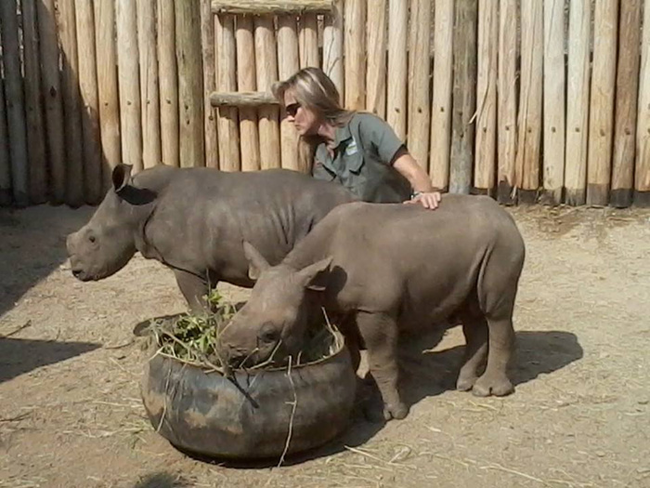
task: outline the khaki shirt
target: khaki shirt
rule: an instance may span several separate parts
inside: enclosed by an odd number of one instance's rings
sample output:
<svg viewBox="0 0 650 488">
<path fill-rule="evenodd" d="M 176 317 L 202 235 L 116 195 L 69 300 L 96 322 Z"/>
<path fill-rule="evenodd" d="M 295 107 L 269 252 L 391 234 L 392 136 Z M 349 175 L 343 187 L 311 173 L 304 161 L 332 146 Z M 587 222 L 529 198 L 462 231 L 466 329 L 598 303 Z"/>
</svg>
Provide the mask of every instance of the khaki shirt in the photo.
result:
<svg viewBox="0 0 650 488">
<path fill-rule="evenodd" d="M 317 145 L 312 172 L 314 178 L 329 181 L 336 181 L 340 183 L 363 201 L 379 203 L 400 203 L 410 198 L 411 190 L 409 182 L 392 166 L 393 157 L 404 144 L 385 121 L 370 113 L 356 113 L 348 124 L 336 129 L 333 155 L 329 152 L 325 142 Z"/>
</svg>

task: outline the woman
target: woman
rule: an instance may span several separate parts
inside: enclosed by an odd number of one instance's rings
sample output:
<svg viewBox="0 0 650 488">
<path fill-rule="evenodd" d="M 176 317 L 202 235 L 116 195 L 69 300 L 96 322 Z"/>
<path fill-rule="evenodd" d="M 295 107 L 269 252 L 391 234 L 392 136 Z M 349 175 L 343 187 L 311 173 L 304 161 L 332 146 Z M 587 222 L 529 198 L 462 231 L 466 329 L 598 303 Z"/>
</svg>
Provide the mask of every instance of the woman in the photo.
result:
<svg viewBox="0 0 650 488">
<path fill-rule="evenodd" d="M 364 201 L 380 203 L 420 203 L 424 208 L 434 209 L 438 206 L 441 196 L 432 186 L 428 175 L 411 155 L 387 123 L 373 114 L 348 111 L 341 107 L 338 90 L 330 78 L 321 69 L 310 67 L 299 71 L 285 81 L 276 83 L 273 87 L 273 94 L 285 107 L 289 121 L 293 123 L 302 140 L 309 144 L 313 158 L 311 173 L 315 178 L 331 181 L 338 181 Z"/>
</svg>

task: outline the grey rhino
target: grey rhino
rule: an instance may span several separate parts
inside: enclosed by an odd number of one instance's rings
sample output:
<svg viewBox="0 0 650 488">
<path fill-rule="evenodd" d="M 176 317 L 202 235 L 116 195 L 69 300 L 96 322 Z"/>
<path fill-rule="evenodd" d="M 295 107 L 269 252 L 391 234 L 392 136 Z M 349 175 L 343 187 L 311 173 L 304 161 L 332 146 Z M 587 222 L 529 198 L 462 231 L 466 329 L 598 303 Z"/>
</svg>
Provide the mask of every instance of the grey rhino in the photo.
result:
<svg viewBox="0 0 650 488">
<path fill-rule="evenodd" d="M 352 320 L 343 322 L 342 330 L 351 349 L 354 363 L 358 365 L 358 344 L 366 344 L 370 372 L 378 385 L 384 403 L 383 414 L 386 419 L 406 417 L 408 410 L 398 392 L 397 338 L 399 334 L 435 326 L 454 316 L 461 321 L 466 342 L 465 354 L 457 381 L 457 388 L 481 396 L 510 394 L 514 389 L 506 371 L 514 349 L 513 310 L 525 256 L 524 242 L 513 218 L 490 197 L 445 194 L 437 210 L 427 210 L 417 205 L 350 203 L 335 208 L 278 265 L 272 266 L 252 244 L 245 244 L 252 277 L 257 279 L 249 300 L 221 332 L 219 354 L 233 367 L 241 366 L 241 360 L 262 361 L 274 354 L 296 354 L 304 344 L 306 333 L 320 307 L 338 317 L 352 316 Z M 486 371 L 478 378 L 478 369 L 487 357 Z"/>
<path fill-rule="evenodd" d="M 131 166 L 120 164 L 112 172 L 112 186 L 88 223 L 66 238 L 72 273 L 81 281 L 100 280 L 112 275 L 125 266 L 138 250 L 145 258 L 157 260 L 174 270 L 177 283 L 189 306 L 196 311 L 203 310 L 206 305 L 202 298 L 210 287 L 222 281 L 249 288 L 255 283 L 248 277 L 248 264 L 243 248 L 243 241 L 252 242 L 270 263 L 279 263 L 298 241 L 306 236 L 318 221 L 337 205 L 355 200 L 352 194 L 338 184 L 316 180 L 309 176 L 291 170 L 275 169 L 243 173 L 230 173 L 208 168 L 177 168 L 161 165 L 142 171 L 131 178 Z"/>
</svg>

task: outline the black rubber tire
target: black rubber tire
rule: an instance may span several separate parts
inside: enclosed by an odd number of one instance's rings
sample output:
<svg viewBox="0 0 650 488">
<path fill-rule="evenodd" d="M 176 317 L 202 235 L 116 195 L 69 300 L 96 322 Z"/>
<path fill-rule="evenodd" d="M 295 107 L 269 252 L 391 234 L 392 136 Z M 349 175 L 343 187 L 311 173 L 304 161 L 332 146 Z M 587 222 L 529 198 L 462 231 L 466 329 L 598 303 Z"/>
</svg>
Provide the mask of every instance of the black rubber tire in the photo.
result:
<svg viewBox="0 0 650 488">
<path fill-rule="evenodd" d="M 333 439 L 345 430 L 350 420 L 355 397 L 356 375 L 352 368 L 349 351 L 345 346 L 341 351 L 317 363 L 298 366 L 291 370 L 290 379 L 287 370 L 266 370 L 250 374 L 235 372 L 235 378 L 238 385 L 216 372 L 208 373 L 204 370 L 161 355 L 156 355 L 146 363 L 141 385 L 142 399 L 153 428 L 176 447 L 194 453 L 217 458 L 232 459 L 256 459 L 279 458 L 284 451 L 291 422 L 292 432 L 287 455 L 315 448 Z M 294 398 L 296 406 L 292 416 Z"/>
</svg>

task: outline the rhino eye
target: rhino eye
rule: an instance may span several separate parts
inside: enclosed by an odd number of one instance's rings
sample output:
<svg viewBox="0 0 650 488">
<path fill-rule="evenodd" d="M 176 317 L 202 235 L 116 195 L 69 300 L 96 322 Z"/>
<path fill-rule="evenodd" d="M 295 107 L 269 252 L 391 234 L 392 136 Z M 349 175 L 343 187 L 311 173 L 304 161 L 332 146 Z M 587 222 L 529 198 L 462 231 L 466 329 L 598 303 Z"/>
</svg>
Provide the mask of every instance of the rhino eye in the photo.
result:
<svg viewBox="0 0 650 488">
<path fill-rule="evenodd" d="M 258 337 L 261 341 L 265 343 L 276 343 L 279 339 L 279 332 L 272 324 L 268 323 L 262 327 Z"/>
<path fill-rule="evenodd" d="M 96 237 L 93 235 L 91 235 L 89 236 L 89 240 L 91 243 L 95 243 L 96 241 Z"/>
</svg>

